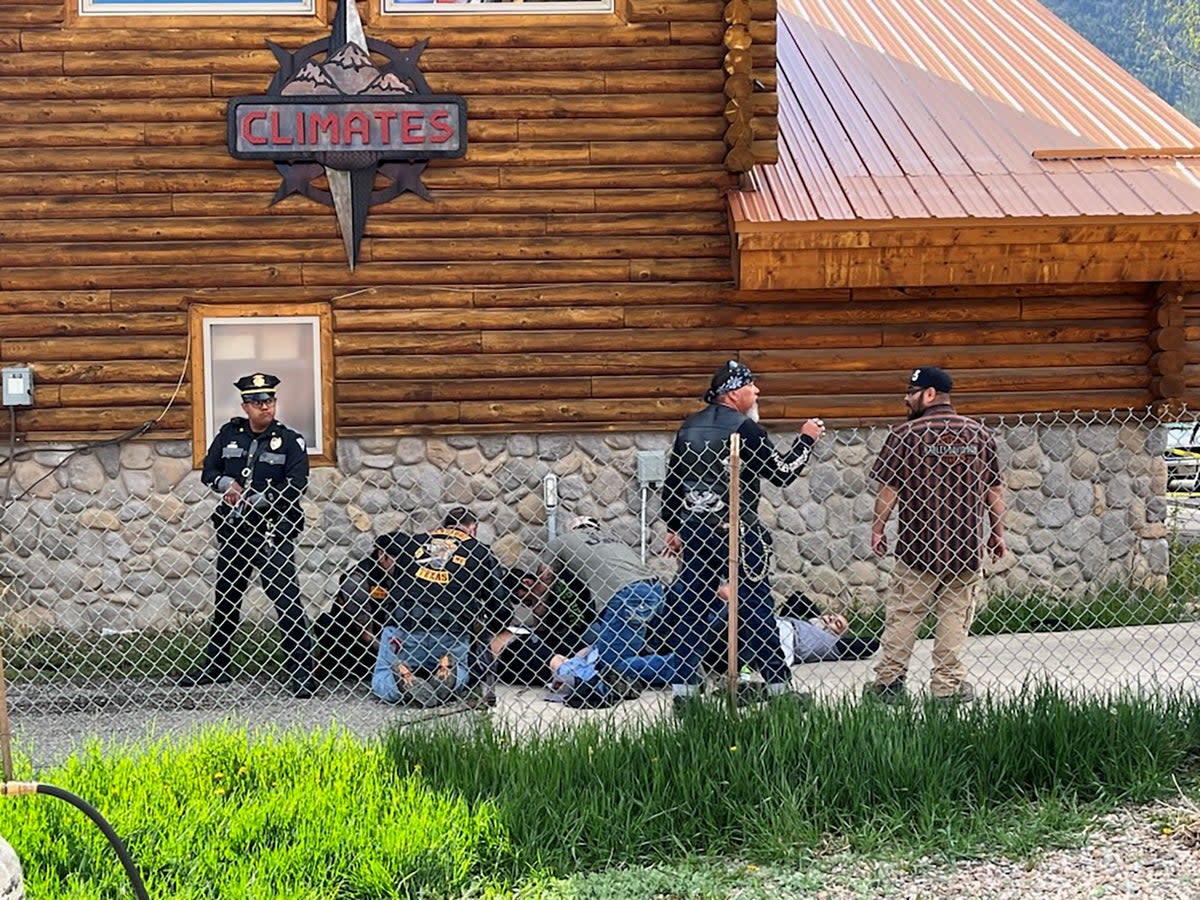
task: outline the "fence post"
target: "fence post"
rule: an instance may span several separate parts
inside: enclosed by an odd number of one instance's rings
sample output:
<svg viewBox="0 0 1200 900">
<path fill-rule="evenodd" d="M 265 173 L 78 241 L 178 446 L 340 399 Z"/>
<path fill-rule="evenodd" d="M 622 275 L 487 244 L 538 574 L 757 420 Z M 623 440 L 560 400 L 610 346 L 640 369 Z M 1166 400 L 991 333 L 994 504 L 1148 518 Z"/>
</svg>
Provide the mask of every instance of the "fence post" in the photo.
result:
<svg viewBox="0 0 1200 900">
<path fill-rule="evenodd" d="M 739 671 L 738 622 L 739 609 L 738 602 L 738 584 L 740 540 L 740 435 L 734 432 L 730 437 L 728 564 L 728 605 L 727 624 L 729 702 L 732 709 L 736 704 Z"/>
</svg>

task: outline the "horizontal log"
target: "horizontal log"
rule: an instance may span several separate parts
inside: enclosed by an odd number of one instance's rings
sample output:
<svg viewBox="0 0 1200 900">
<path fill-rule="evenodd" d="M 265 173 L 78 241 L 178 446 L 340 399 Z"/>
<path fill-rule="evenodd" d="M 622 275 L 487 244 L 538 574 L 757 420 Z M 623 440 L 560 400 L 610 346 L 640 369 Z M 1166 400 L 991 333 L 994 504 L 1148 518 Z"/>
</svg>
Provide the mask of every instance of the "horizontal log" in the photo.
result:
<svg viewBox="0 0 1200 900">
<path fill-rule="evenodd" d="M 546 229 L 549 234 L 632 235 L 676 234 L 728 234 L 726 218 L 719 212 L 698 212 L 683 213 L 601 213 L 566 216 L 554 214 L 546 217 Z"/>
<path fill-rule="evenodd" d="M 724 0 L 626 0 L 625 9 L 626 18 L 631 22 L 660 21 L 695 21 L 711 23 L 722 19 L 725 5 Z"/>
<path fill-rule="evenodd" d="M 17 314 L 52 313 L 102 313 L 111 311 L 111 291 L 5 291 L 0 293 L 0 314 L 6 315 L 4 333 L 8 334 L 8 317 Z M 0 241 L 4 235 L 0 232 Z"/>
<path fill-rule="evenodd" d="M 1059 366 L 1090 367 L 1145 365 L 1150 357 L 1149 347 L 1133 344 L 1055 344 L 1036 347 L 1018 347 L 996 346 L 938 348 L 939 364 L 954 372 L 961 369 L 1019 369 L 1029 367 Z M 832 372 L 891 371 L 903 377 L 921 362 L 914 361 L 914 356 L 927 357 L 912 348 L 880 347 L 867 355 L 855 350 L 793 351 L 785 352 L 773 350 L 757 351 L 746 360 L 757 373 L 823 370 Z"/>
<path fill-rule="evenodd" d="M 1135 390 L 1020 392 L 1001 394 L 955 394 L 957 411 L 970 416 L 1005 415 L 1080 410 L 1140 409 L 1149 405 L 1153 398 L 1148 390 Z M 784 404 L 779 418 L 797 423 L 814 414 L 819 414 L 829 422 L 843 421 L 851 424 L 861 420 L 888 419 L 894 421 L 900 418 L 895 397 L 880 398 L 840 396 L 829 398 L 813 397 L 788 399 Z"/>
<path fill-rule="evenodd" d="M 356 381 L 339 381 L 334 385 L 337 404 L 385 402 L 429 402 L 471 400 L 492 400 L 545 399 L 547 388 L 546 379 L 539 377 L 496 379 L 452 379 L 442 378 L 422 380 L 404 379 Z M 586 378 L 561 378 L 554 381 L 553 392 L 557 398 L 582 398 L 591 395 L 592 381 Z"/>
<path fill-rule="evenodd" d="M 346 272 L 344 264 L 311 263 L 303 265 L 303 277 L 307 283 L 330 284 L 362 286 L 377 284 L 413 282 L 431 284 L 471 284 L 576 282 L 580 280 L 626 282 L 630 280 L 630 263 L 620 260 L 581 259 L 569 261 L 545 260 L 533 262 L 451 263 L 399 263 L 383 262 L 360 267 L 352 274 Z M 4 286 L 4 270 L 0 269 L 0 287 Z M 207 281 L 205 286 L 213 285 L 214 281 Z"/>
<path fill-rule="evenodd" d="M 695 193 L 704 195 L 706 204 L 719 195 L 719 190 L 724 187 L 727 176 L 711 165 L 688 165 L 677 167 L 658 164 L 623 166 L 590 166 L 585 169 L 536 167 L 500 171 L 498 184 L 505 189 L 536 189 L 539 185 L 545 190 L 568 188 L 576 189 L 587 187 L 598 191 L 609 190 L 615 193 L 596 195 L 615 197 L 619 191 L 650 191 L 649 197 L 665 195 L 666 189 L 692 188 Z"/>
<path fill-rule="evenodd" d="M 997 223 L 941 224 L 927 220 L 886 219 L 872 225 L 856 225 L 852 228 L 821 228 L 770 225 L 739 227 L 739 243 L 748 250 L 852 250 L 968 246 L 973 247 L 1052 245 L 1069 241 L 1081 244 L 1135 243 L 1145 240 L 1168 242 L 1200 240 L 1200 224 L 1187 221 L 1164 221 L 1151 218 L 1123 217 L 1100 223 L 1082 219 L 1071 222 L 1011 221 Z M 1090 278 L 1081 281 L 1099 282 L 1103 279 Z"/>
<path fill-rule="evenodd" d="M 344 259 L 344 252 L 339 240 L 292 240 L 273 241 L 268 253 L 259 241 L 149 241 L 137 243 L 111 243 L 107 242 L 27 244 L 12 245 L 13 250 L 19 250 L 19 259 L 23 266 L 87 267 L 140 265 L 145 266 L 180 266 L 205 260 L 226 264 L 251 263 L 269 257 L 276 263 L 297 263 L 313 260 L 336 261 Z M 4 284 L 4 269 L 0 269 L 0 285 Z"/>
<path fill-rule="evenodd" d="M 178 359 L 155 361 L 127 360 L 120 359 L 111 361 L 99 360 L 87 360 L 67 363 L 61 362 L 40 362 L 33 365 L 35 385 L 51 384 L 64 386 L 90 384 L 174 382 L 187 375 Z"/>
<path fill-rule="evenodd" d="M 37 147 L 17 146 L 0 153 L 0 172 L 83 172 L 128 169 L 188 170 L 196 169 L 237 171 L 246 164 L 231 158 L 223 146 L 180 148 L 129 146 L 130 141 L 117 141 L 114 145 L 104 146 L 102 142 L 92 142 L 72 147 L 63 142 L 46 144 Z M 55 147 L 54 154 L 47 154 L 46 147 Z M 43 128 L 62 128 L 66 126 L 43 126 Z M 142 125 L 124 127 L 136 127 L 141 134 Z M 87 139 L 86 130 L 79 139 Z M 136 142 L 140 146 L 143 142 L 140 136 Z"/>
<path fill-rule="evenodd" d="M 1194 243 L 1133 243 L 1124 245 L 1125 252 L 1117 255 L 1110 246 L 1099 247 L 1072 243 L 1052 246 L 1030 245 L 1000 258 L 966 247 L 936 248 L 905 254 L 876 248 L 842 251 L 748 251 L 743 241 L 740 253 L 740 283 L 743 289 L 763 288 L 767 289 L 874 286 L 881 283 L 904 284 L 942 284 L 952 281 L 961 284 L 1070 283 L 1082 280 L 1155 281 L 1183 276 L 1194 268 Z"/>
<path fill-rule="evenodd" d="M 103 384 L 63 384 L 58 387 L 59 396 L 58 403 L 63 407 L 118 407 L 156 404 L 162 406 L 171 403 L 173 408 L 190 406 L 190 388 L 177 389 L 176 383 L 148 384 L 107 383 Z"/>
<path fill-rule="evenodd" d="M 0 358 L 6 361 L 47 362 L 60 362 L 66 360 L 134 360 L 183 359 L 186 354 L 186 337 L 182 334 L 176 339 L 137 337 L 89 337 L 85 338 L 59 337 L 31 339 L 0 337 Z"/>
<path fill-rule="evenodd" d="M 324 207 L 320 215 L 287 217 L 274 215 L 236 217 L 110 218 L 24 220 L 0 220 L 0 240 L 14 243 L 54 241 L 63 242 L 121 242 L 254 239 L 261 241 L 311 238 L 327 239 L 337 236 L 336 221 Z M 393 236 L 433 236 L 437 233 L 431 220 L 399 220 L 375 215 L 371 220 L 372 233 L 387 233 Z M 485 216 L 478 233 L 485 236 L 489 234 L 522 233 L 524 227 L 512 217 L 499 217 L 489 226 Z M 445 232 L 454 233 L 460 223 L 464 230 L 470 220 L 465 218 L 459 223 L 444 220 Z M 532 233 L 541 234 L 545 231 L 545 219 L 532 219 L 531 223 L 541 227 Z"/>
<path fill-rule="evenodd" d="M 486 331 L 482 333 L 482 348 L 485 353 L 522 353 L 568 351 L 587 353 L 646 351 L 658 349 L 721 351 L 728 347 L 748 345 L 763 349 L 836 348 L 875 348 L 881 344 L 878 328 L 726 328 L 712 327 L 671 329 L 653 328 L 619 329 L 589 329 L 572 332 L 526 329 L 518 332 Z"/>
<path fill-rule="evenodd" d="M 444 378 L 446 373 L 468 368 L 476 378 L 528 377 L 531 364 L 530 355 L 519 354 L 481 354 L 469 355 L 415 354 L 403 357 L 375 356 L 339 356 L 337 363 L 339 380 Z M 626 374 L 631 370 L 660 373 L 681 372 L 707 378 L 728 354 L 707 351 L 663 352 L 631 352 L 618 354 L 538 353 L 536 357 L 537 371 L 546 378 L 616 374 Z"/>
<path fill-rule="evenodd" d="M 212 96 L 211 79 L 206 75 L 171 77 L 149 77 L 142 75 L 122 75 L 97 77 L 29 77 L 21 76 L 0 78 L 0 95 L 7 100 L 24 99 L 32 100 L 55 99 L 141 98 L 146 101 L 164 96 L 197 98 Z"/>
<path fill-rule="evenodd" d="M 424 352 L 438 352 L 450 354 L 469 354 L 481 350 L 481 339 L 478 331 L 415 331 L 406 333 L 385 333 L 379 332 L 336 334 L 333 339 L 334 356 L 345 354 L 389 354 Z"/>
<path fill-rule="evenodd" d="M 545 15 L 490 17 L 485 25 L 456 19 L 451 29 L 444 14 L 434 17 L 404 16 L 402 25 L 390 18 L 379 27 L 367 26 L 371 36 L 402 46 L 428 36 L 430 23 L 437 27 L 436 49 L 447 51 L 466 49 L 488 50 L 494 48 L 560 50 L 565 47 L 647 47 L 715 43 L 710 40 L 673 40 L 670 26 L 660 23 L 632 23 L 616 29 L 602 17 L 586 16 L 586 24 L 564 23 L 548 27 Z M 192 19 L 194 26 L 179 30 L 151 17 L 133 17 L 136 27 L 126 20 L 124 27 L 78 28 L 27 33 L 21 47 L 38 52 L 61 51 L 143 51 L 147 47 L 189 47 L 194 53 L 203 50 L 261 50 L 263 30 L 294 31 L 283 42 L 288 44 L 327 37 L 329 28 L 280 17 L 263 18 L 266 29 L 221 27 L 207 16 Z M 249 17 L 237 17 L 238 22 L 249 21 Z"/>
<path fill-rule="evenodd" d="M 599 165 L 678 164 L 687 165 L 718 164 L 724 157 L 725 147 L 722 140 L 699 141 L 646 140 L 648 141 L 620 141 L 596 142 L 589 145 L 589 160 Z"/>
<path fill-rule="evenodd" d="M 908 346 L 913 347 L 934 346 L 999 344 L 1020 345 L 1040 345 L 1050 343 L 1119 342 L 1144 343 L 1147 337 L 1146 324 L 1140 320 L 1112 320 L 1092 322 L 1069 322 L 1060 320 L 1046 325 L 1029 324 L 1020 326 L 990 323 L 981 323 L 969 325 L 939 325 L 935 327 L 920 327 L 902 330 L 885 329 L 883 333 L 884 346 Z"/>
<path fill-rule="evenodd" d="M 517 139 L 524 141 L 556 141 L 586 139 L 592 141 L 619 141 L 630 137 L 631 127 L 629 121 L 608 118 L 602 119 L 575 118 L 560 120 L 521 120 L 517 126 Z M 704 141 L 721 140 L 724 131 L 723 122 L 715 117 L 651 118 L 638 123 L 636 131 L 638 138 L 646 140 L 693 140 Z M 470 137 L 472 141 L 477 139 L 472 131 Z"/>
<path fill-rule="evenodd" d="M 435 222 L 441 217 L 458 216 L 560 213 L 593 212 L 596 205 L 594 195 L 585 188 L 575 190 L 436 190 L 432 204 L 415 197 L 401 197 L 372 211 L 368 228 L 373 228 L 374 219 L 391 214 L 426 217 Z M 260 216 L 263 222 L 269 217 L 300 216 L 310 222 L 317 218 L 329 219 L 334 214 L 329 208 L 298 197 L 274 206 L 268 206 L 271 191 L 261 193 L 195 194 L 176 195 L 174 199 L 177 214 L 187 216 L 225 216 L 249 213 Z M 716 191 L 702 193 L 707 203 Z M 660 193 L 675 198 L 679 191 Z"/>
<path fill-rule="evenodd" d="M 64 58 L 62 53 L 55 52 L 39 53 L 27 52 L 21 53 L 16 34 L 10 36 L 14 42 L 10 45 L 4 40 L 5 36 L 0 36 L 0 78 L 16 76 L 56 76 L 64 74 Z"/>
<path fill-rule="evenodd" d="M 470 115 L 479 118 L 545 119 L 550 118 L 636 118 L 720 116 L 724 107 L 724 97 L 717 91 L 707 93 L 687 92 L 663 92 L 660 84 L 656 89 L 633 93 L 576 94 L 570 95 L 475 96 L 471 98 Z"/>
<path fill-rule="evenodd" d="M 0 4 L 0 28 L 19 28 L 33 26 L 39 27 L 44 26 L 61 25 L 63 20 L 63 10 L 61 5 L 45 5 L 10 3 Z"/>
<path fill-rule="evenodd" d="M 731 281 L 731 273 L 728 259 L 710 261 L 701 259 L 630 259 L 629 264 L 630 277 L 639 280 L 687 281 Z"/>
<path fill-rule="evenodd" d="M 115 194 L 117 189 L 117 180 L 114 174 L 107 173 L 91 173 L 85 180 L 77 174 L 40 173 L 33 179 L 28 173 L 18 174 L 0 174 L 0 203 L 5 198 L 15 196 L 26 202 L 31 197 L 62 195 Z"/>
<path fill-rule="evenodd" d="M 195 303 L 213 305 L 242 305 L 260 307 L 265 304 L 280 304 L 327 303 L 339 307 L 357 297 L 378 292 L 379 300 L 373 302 L 376 307 L 385 307 L 389 299 L 397 306 L 434 307 L 458 307 L 471 305 L 471 292 L 458 288 L 432 287 L 417 285 L 392 286 L 388 288 L 345 288 L 333 285 L 310 286 L 182 288 L 175 286 L 146 290 L 124 290 L 112 292 L 112 309 L 119 312 L 141 312 L 184 309 Z"/>
<path fill-rule="evenodd" d="M 372 349 L 371 343 L 388 333 L 407 332 L 467 331 L 476 334 L 481 331 L 511 329 L 544 328 L 579 329 L 621 327 L 623 311 L 620 307 L 571 308 L 419 309 L 402 311 L 366 310 L 339 310 L 334 313 L 334 327 L 338 337 L 340 350 L 352 353 L 384 352 Z M 352 349 L 355 341 L 361 349 Z"/>
<path fill-rule="evenodd" d="M 196 123 L 225 123 L 226 101 L 217 99 L 176 100 L 169 104 L 148 105 L 147 100 L 117 99 L 94 99 L 90 100 L 46 100 L 33 104 L 17 101 L 0 101 L 0 114 L 6 121 L 24 124 L 82 124 L 187 122 Z"/>
<path fill-rule="evenodd" d="M 76 267 L 72 269 L 60 269 L 0 267 L 0 290 L 62 290 L 169 287 L 187 283 L 195 287 L 222 286 L 262 286 L 302 283 L 300 266 L 285 266 L 272 264 L 246 265 L 209 263 L 205 265 Z"/>
<path fill-rule="evenodd" d="M 167 215 L 172 212 L 172 200 L 171 196 L 151 195 L 135 196 L 109 194 L 96 196 L 78 196 L 0 197 L 0 222 L 9 219 L 84 219 L 117 216 L 156 216 Z"/>
<path fill-rule="evenodd" d="M 659 237 L 607 235 L 601 241 L 590 235 L 578 236 L 567 235 L 539 238 L 496 238 L 489 240 L 449 238 L 433 242 L 416 243 L 411 240 L 375 238 L 369 239 L 369 258 L 374 261 L 420 261 L 443 260 L 454 263 L 484 260 L 524 260 L 534 263 L 544 260 L 580 259 L 585 258 L 626 259 L 647 254 L 681 258 L 728 258 L 729 250 L 727 237 L 721 236 L 688 236 L 668 235 Z M 276 244 L 284 248 L 280 258 L 288 258 L 289 244 Z"/>
<path fill-rule="evenodd" d="M 86 439 L 94 440 L 103 435 L 122 433 L 133 430 L 148 422 L 154 422 L 163 411 L 160 406 L 98 407 L 72 407 L 54 408 L 33 406 L 19 409 L 16 414 L 18 431 L 26 435 L 26 441 L 49 440 L 52 435 L 66 432 L 86 435 Z M 172 407 L 155 426 L 154 434 L 161 436 L 164 431 L 186 432 L 191 427 L 191 410 L 185 405 Z"/>
<path fill-rule="evenodd" d="M 15 338 L 91 336 L 112 337 L 142 335 L 180 335 L 186 333 L 187 319 L 183 313 L 144 313 L 136 315 L 90 314 L 73 308 L 68 315 L 56 314 L 6 314 L 3 321 L 3 334 L 5 339 Z M 4 294 L 0 292 L 0 304 L 4 303 Z"/>
<path fill-rule="evenodd" d="M 841 325 L 865 325 L 888 326 L 922 323 L 944 324 L 958 322 L 989 323 L 1017 319 L 1020 307 L 1018 301 L 997 298 L 973 303 L 958 300 L 928 301 L 920 303 L 876 303 L 814 302 L 799 304 L 781 302 L 765 304 L 744 303 L 728 304 L 718 307 L 694 305 L 630 310 L 627 324 L 638 327 L 706 327 L 722 325 L 765 326 L 802 322 L 814 326 Z"/>
</svg>

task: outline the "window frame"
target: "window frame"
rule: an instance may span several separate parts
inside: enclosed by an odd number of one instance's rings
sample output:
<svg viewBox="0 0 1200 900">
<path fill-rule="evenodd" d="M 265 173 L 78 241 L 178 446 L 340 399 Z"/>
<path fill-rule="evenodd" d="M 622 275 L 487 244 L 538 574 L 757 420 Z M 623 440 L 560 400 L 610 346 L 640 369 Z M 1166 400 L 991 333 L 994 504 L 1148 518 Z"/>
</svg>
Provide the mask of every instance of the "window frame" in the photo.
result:
<svg viewBox="0 0 1200 900">
<path fill-rule="evenodd" d="M 234 9 L 230 0 L 199 0 L 200 3 L 214 2 L 213 9 L 188 8 L 180 3 L 169 3 L 162 0 L 119 0 L 123 5 L 118 9 L 97 8 L 94 0 L 66 0 L 65 24 L 69 27 L 130 28 L 162 27 L 177 28 L 210 28 L 233 20 L 239 30 L 275 30 L 329 25 L 328 4 L 320 0 L 285 0 L 292 8 L 274 10 L 261 8 L 273 4 L 276 0 L 256 0 L 260 8 L 246 9 L 249 4 L 235 4 L 242 9 Z M 216 7 L 216 3 L 222 3 L 224 8 Z"/>
<path fill-rule="evenodd" d="M 425 16 L 433 18 L 468 16 L 493 17 L 501 21 L 506 17 L 516 15 L 531 17 L 536 16 L 612 16 L 617 13 L 621 0 L 549 0 L 545 2 L 528 3 L 511 0 L 486 4 L 472 3 L 439 3 L 435 0 L 374 0 L 370 7 L 371 14 L 386 20 L 408 19 L 415 16 Z"/>
<path fill-rule="evenodd" d="M 240 320 L 306 321 L 313 326 L 314 356 L 318 371 L 314 372 L 314 417 L 320 432 L 320 444 L 308 448 L 310 466 L 336 465 L 336 445 L 333 390 L 332 312 L 328 303 L 263 304 L 254 306 L 195 304 L 189 308 L 190 372 L 192 387 L 192 427 L 193 461 L 197 468 L 202 466 L 204 457 L 221 424 L 215 421 L 210 400 L 223 386 L 211 384 L 211 325 Z"/>
</svg>

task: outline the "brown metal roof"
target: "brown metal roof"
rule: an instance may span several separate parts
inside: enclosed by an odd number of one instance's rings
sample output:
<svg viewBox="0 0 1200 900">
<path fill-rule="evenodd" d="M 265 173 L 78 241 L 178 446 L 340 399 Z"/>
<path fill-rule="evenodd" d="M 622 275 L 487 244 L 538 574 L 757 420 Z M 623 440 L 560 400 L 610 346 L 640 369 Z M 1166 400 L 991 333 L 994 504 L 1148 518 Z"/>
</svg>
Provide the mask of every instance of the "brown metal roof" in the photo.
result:
<svg viewBox="0 0 1200 900">
<path fill-rule="evenodd" d="M 1200 130 L 1034 0 L 778 0 L 779 162 L 751 170 L 747 189 L 731 195 L 733 221 L 744 228 L 825 221 L 1192 215 L 1200 213 Z"/>
</svg>

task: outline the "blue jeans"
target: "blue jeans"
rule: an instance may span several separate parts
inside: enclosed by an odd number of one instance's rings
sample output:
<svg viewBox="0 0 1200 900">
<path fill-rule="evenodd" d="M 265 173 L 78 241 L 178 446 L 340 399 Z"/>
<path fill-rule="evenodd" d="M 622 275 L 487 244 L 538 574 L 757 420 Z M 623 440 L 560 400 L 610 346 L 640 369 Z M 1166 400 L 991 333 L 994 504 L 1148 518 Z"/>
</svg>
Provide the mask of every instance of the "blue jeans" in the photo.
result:
<svg viewBox="0 0 1200 900">
<path fill-rule="evenodd" d="M 663 587 L 659 582 L 644 581 L 627 585 L 611 597 L 599 618 L 588 630 L 585 639 L 591 646 L 586 656 L 569 659 L 559 670 L 559 675 L 570 675 L 581 681 L 591 681 L 596 675 L 597 667 L 607 667 L 627 678 L 637 678 L 652 686 L 670 685 L 676 669 L 674 655 L 645 655 L 648 625 L 652 618 L 660 614 L 664 599 Z"/>
<path fill-rule="evenodd" d="M 701 663 L 716 628 L 722 627 L 725 617 L 724 605 L 716 593 L 729 574 L 728 531 L 718 522 L 694 518 L 687 521 L 678 533 L 683 545 L 681 564 L 676 578 L 667 591 L 663 618 L 668 632 L 667 642 L 677 659 L 677 684 L 699 684 L 702 679 Z M 768 573 L 770 562 L 770 537 L 759 525 L 745 529 L 739 544 L 738 625 L 739 663 L 759 670 L 767 684 L 790 684 L 791 674 L 782 652 L 776 623 Z"/>
<path fill-rule="evenodd" d="M 404 698 L 396 682 L 393 666 L 398 660 L 414 672 L 428 674 L 436 670 L 442 656 L 449 655 L 455 667 L 455 690 L 460 691 L 467 685 L 469 677 L 469 642 L 465 637 L 422 631 L 407 631 L 392 627 L 383 628 L 371 682 L 372 692 L 385 702 L 397 702 Z M 399 649 L 393 646 L 393 638 L 399 642 Z"/>
</svg>

